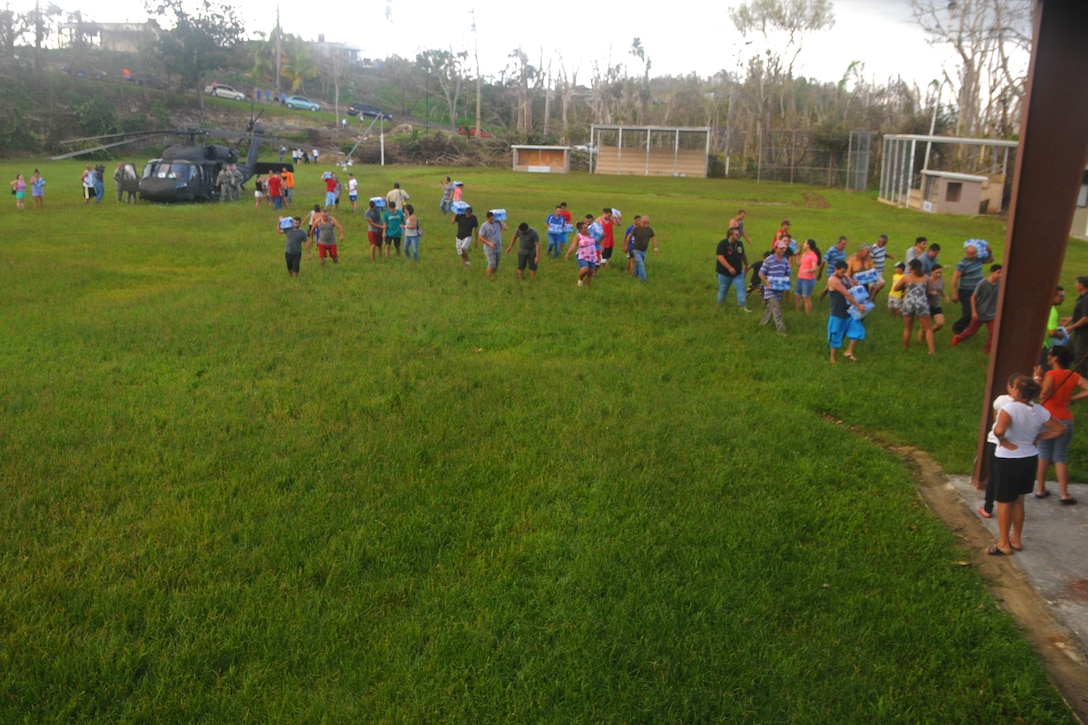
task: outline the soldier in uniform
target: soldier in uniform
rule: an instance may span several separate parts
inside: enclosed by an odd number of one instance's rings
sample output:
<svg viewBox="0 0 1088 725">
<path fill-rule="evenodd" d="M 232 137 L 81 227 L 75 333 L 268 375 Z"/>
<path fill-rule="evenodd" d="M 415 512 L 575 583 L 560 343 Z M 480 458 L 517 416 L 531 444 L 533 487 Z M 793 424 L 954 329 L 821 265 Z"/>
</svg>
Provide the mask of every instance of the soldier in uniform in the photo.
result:
<svg viewBox="0 0 1088 725">
<path fill-rule="evenodd" d="M 224 166 L 217 175 L 216 182 L 219 189 L 219 199 L 221 203 L 230 200 L 232 180 L 232 175 L 229 167 Z"/>
<path fill-rule="evenodd" d="M 124 167 L 124 163 L 118 163 L 115 171 L 113 177 L 116 184 L 116 201 L 121 203 L 123 194 L 122 183 L 123 179 Z"/>
<path fill-rule="evenodd" d="M 242 197 L 242 172 L 238 171 L 238 165 L 232 162 L 231 167 L 231 200 L 236 201 Z"/>
</svg>

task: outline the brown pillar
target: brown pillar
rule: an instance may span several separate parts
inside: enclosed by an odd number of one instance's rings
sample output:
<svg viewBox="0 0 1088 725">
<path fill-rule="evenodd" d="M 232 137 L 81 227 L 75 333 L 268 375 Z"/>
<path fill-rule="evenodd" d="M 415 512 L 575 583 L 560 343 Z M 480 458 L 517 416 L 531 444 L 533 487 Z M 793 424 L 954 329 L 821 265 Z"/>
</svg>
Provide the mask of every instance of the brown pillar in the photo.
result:
<svg viewBox="0 0 1088 725">
<path fill-rule="evenodd" d="M 1038 360 L 1052 296 L 1060 275 L 1078 193 L 1088 158 L 1088 7 L 1084 0 L 1040 0 L 1037 7 L 1034 39 L 1020 133 L 1020 144 L 1014 173 L 1004 267 L 995 325 L 995 336 L 979 430 L 974 481 L 985 481 L 988 466 L 983 454 L 986 435 L 992 423 L 992 400 L 1004 392 L 1007 378 L 1015 372 L 1030 373 Z"/>
</svg>

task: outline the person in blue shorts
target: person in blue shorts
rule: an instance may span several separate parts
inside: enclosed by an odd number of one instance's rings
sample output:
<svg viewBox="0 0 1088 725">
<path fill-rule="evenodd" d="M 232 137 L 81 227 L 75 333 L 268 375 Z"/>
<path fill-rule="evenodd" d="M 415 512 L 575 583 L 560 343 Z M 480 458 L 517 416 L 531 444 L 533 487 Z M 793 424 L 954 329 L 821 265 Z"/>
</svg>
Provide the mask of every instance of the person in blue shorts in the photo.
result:
<svg viewBox="0 0 1088 725">
<path fill-rule="evenodd" d="M 828 339 L 830 351 L 830 362 L 835 364 L 838 350 L 842 347 L 844 338 L 850 338 L 844 357 L 852 361 L 857 361 L 854 351 L 857 342 L 865 338 L 865 330 L 860 320 L 855 319 L 848 313 L 851 305 L 864 314 L 865 308 L 850 294 L 847 284 L 851 282 L 847 274 L 848 265 L 843 259 L 835 263 L 834 273 L 828 278 L 828 286 L 830 297 L 830 313 L 828 325 Z"/>
<path fill-rule="evenodd" d="M 633 223 L 625 229 L 623 245 L 628 261 L 628 272 L 631 276 L 635 276 L 634 239 L 633 232 L 636 227 L 640 226 L 641 215 L 635 215 L 633 219 Z"/>
<path fill-rule="evenodd" d="M 441 185 L 443 192 L 440 204 L 440 210 L 443 215 L 449 213 L 450 209 L 451 198 L 453 193 L 453 184 L 449 176 L 447 176 Z"/>
<path fill-rule="evenodd" d="M 389 250 L 390 245 L 394 246 L 397 256 L 400 256 L 401 251 L 402 231 L 405 219 L 405 215 L 402 210 L 398 210 L 395 203 L 389 201 L 387 210 L 383 213 L 382 217 L 385 225 L 384 237 L 385 245 L 384 253 L 386 257 L 390 257 Z"/>
<path fill-rule="evenodd" d="M 337 194 L 338 180 L 334 174 L 330 172 L 325 172 L 322 177 L 326 188 L 325 201 L 325 210 L 335 208 L 337 200 Z"/>
<path fill-rule="evenodd" d="M 349 193 L 349 200 L 351 203 L 353 215 L 357 211 L 358 191 L 358 182 L 353 173 L 349 173 L 348 189 Z"/>
<path fill-rule="evenodd" d="M 39 170 L 36 168 L 30 180 L 32 193 L 33 208 L 39 209 L 44 207 L 44 189 L 46 182 L 41 176 Z"/>
<path fill-rule="evenodd" d="M 566 226 L 566 221 L 561 212 L 561 208 L 557 206 L 553 214 L 549 215 L 545 221 L 547 232 L 548 241 L 547 254 L 552 258 L 558 258 L 562 251 L 562 245 L 566 243 L 567 239 Z"/>
</svg>

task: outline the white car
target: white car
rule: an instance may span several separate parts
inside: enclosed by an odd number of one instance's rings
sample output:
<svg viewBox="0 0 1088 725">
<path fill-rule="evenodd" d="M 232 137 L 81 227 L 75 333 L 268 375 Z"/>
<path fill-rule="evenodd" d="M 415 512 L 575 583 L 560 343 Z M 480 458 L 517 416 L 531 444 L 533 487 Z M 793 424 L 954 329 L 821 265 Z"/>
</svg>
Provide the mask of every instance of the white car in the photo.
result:
<svg viewBox="0 0 1088 725">
<path fill-rule="evenodd" d="M 205 94 L 240 101 L 245 100 L 245 95 L 230 86 L 221 84 L 210 85 L 205 88 Z"/>
</svg>

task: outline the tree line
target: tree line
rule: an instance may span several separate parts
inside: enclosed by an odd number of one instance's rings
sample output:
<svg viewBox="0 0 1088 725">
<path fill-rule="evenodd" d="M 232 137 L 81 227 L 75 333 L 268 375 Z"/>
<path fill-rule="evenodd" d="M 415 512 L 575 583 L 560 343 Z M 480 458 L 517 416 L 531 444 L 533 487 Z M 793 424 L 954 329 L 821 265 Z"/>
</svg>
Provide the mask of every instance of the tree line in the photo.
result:
<svg viewBox="0 0 1088 725">
<path fill-rule="evenodd" d="M 714 158 L 743 174 L 762 164 L 822 169 L 842 166 L 854 129 L 875 133 L 930 133 L 1009 138 L 1016 133 L 1026 69 L 1019 61 L 1030 47 L 1032 0 L 908 0 L 915 18 L 935 47 L 951 53 L 942 76 L 923 88 L 900 77 L 880 80 L 867 75 L 863 61 L 851 63 L 836 82 L 801 77 L 793 71 L 810 34 L 831 28 L 835 21 L 833 0 L 748 0 L 727 12 L 736 32 L 731 66 L 709 75 L 653 75 L 650 45 L 636 36 L 623 59 L 594 62 L 587 76 L 568 70 L 562 55 L 532 57 L 524 47 L 511 48 L 506 67 L 484 78 L 471 47 L 429 49 L 412 58 L 391 57 L 363 69 L 337 53 L 322 53 L 297 35 L 282 32 L 278 22 L 271 30 L 247 41 L 236 9 L 220 0 L 157 0 L 146 7 L 160 40 L 142 61 L 168 72 L 180 87 L 199 93 L 212 73 L 242 78 L 252 87 L 311 94 L 327 99 L 339 110 L 352 101 L 376 102 L 386 110 L 449 131 L 475 126 L 519 143 L 584 144 L 593 125 L 687 126 L 711 128 L 710 149 Z M 23 14 L 0 10 L 0 44 L 9 60 L 18 47 L 30 49 L 35 60 L 64 25 L 77 45 L 82 17 L 51 4 Z M 967 169 L 971 159 L 952 160 Z"/>
</svg>

